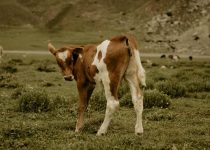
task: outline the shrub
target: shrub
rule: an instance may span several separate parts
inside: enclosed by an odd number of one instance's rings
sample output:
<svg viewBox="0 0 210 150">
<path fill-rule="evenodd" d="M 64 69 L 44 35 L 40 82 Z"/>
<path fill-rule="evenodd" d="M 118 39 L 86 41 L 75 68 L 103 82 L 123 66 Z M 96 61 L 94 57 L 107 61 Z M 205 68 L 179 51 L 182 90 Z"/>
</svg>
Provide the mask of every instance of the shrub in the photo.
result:
<svg viewBox="0 0 210 150">
<path fill-rule="evenodd" d="M 104 111 L 106 108 L 106 100 L 105 95 L 103 90 L 101 91 L 95 91 L 92 95 L 90 99 L 89 108 L 87 109 L 91 110 L 100 111 Z"/>
<path fill-rule="evenodd" d="M 164 108 L 168 108 L 170 106 L 171 102 L 169 97 L 165 94 L 155 89 L 156 90 L 149 90 L 145 91 L 144 96 L 144 107 L 147 108 L 157 107 Z"/>
<path fill-rule="evenodd" d="M 11 98 L 16 99 L 20 97 L 25 91 L 26 93 L 26 89 L 22 87 L 18 87 L 18 89 L 17 87 L 11 95 Z"/>
<path fill-rule="evenodd" d="M 131 95 L 130 93 L 126 93 L 120 100 L 120 106 L 130 107 L 134 107 L 133 106 Z"/>
<path fill-rule="evenodd" d="M 170 99 L 167 95 L 163 93 L 158 91 L 159 90 L 147 90 L 146 92 L 145 90 L 144 97 L 144 108 L 150 108 L 154 107 L 167 108 L 169 107 L 171 103 Z M 133 106 L 130 93 L 128 93 L 120 99 L 120 105 L 122 106 L 131 107 Z"/>
<path fill-rule="evenodd" d="M 24 62 L 20 59 L 12 59 L 8 61 L 9 64 L 13 64 L 13 65 L 17 64 L 22 65 L 23 63 Z"/>
<path fill-rule="evenodd" d="M 147 86 L 146 89 L 154 89 L 155 85 L 155 81 L 152 79 L 147 79 L 146 82 Z"/>
<path fill-rule="evenodd" d="M 51 107 L 54 108 L 59 108 L 64 106 L 66 106 L 64 107 L 69 106 L 69 102 L 67 101 L 66 101 L 65 97 L 57 95 L 58 96 L 55 96 L 52 100 L 52 102 Z"/>
<path fill-rule="evenodd" d="M 12 75 L 8 73 L 4 73 L 0 75 L 0 88 L 15 88 L 19 87 L 19 85 L 17 81 L 16 80 L 15 76 Z"/>
<path fill-rule="evenodd" d="M 49 110 L 50 110 L 50 101 L 49 97 L 45 91 L 41 90 L 37 90 L 39 89 L 35 90 L 29 90 L 25 92 L 20 96 L 19 105 L 19 110 L 22 112 L 45 112 Z"/>
<path fill-rule="evenodd" d="M 174 113 L 163 111 L 163 109 L 160 109 L 152 113 L 147 113 L 145 117 L 146 118 L 149 120 L 154 121 L 170 120 L 175 120 L 176 116 Z"/>
<path fill-rule="evenodd" d="M 45 62 L 41 64 L 39 64 L 38 68 L 37 66 L 37 71 L 44 72 L 55 72 L 55 68 L 51 66 L 50 66 L 49 62 L 45 61 L 47 62 Z"/>
<path fill-rule="evenodd" d="M 165 72 L 160 71 L 156 71 L 154 72 L 150 72 L 150 74 L 151 78 L 155 81 L 163 81 L 168 80 L 169 76 L 166 74 L 165 73 Z"/>
<path fill-rule="evenodd" d="M 186 87 L 178 82 L 172 81 L 163 81 L 159 82 L 155 85 L 156 89 L 157 89 L 162 92 L 168 95 L 173 98 L 180 97 L 182 97 L 186 95 Z"/>
<path fill-rule="evenodd" d="M 18 71 L 17 68 L 11 65 L 4 65 L 6 66 L 2 66 L 2 70 L 3 70 L 8 73 L 16 73 Z"/>
<path fill-rule="evenodd" d="M 119 99 L 125 95 L 126 93 L 130 92 L 130 90 L 128 84 L 125 83 L 127 82 L 122 82 L 122 83 L 119 88 L 118 93 L 118 97 Z"/>
<path fill-rule="evenodd" d="M 207 91 L 206 92 L 210 91 L 210 82 L 207 80 L 199 79 L 195 80 L 194 78 L 194 80 L 187 82 L 186 85 L 188 92 L 203 92 Z"/>
</svg>

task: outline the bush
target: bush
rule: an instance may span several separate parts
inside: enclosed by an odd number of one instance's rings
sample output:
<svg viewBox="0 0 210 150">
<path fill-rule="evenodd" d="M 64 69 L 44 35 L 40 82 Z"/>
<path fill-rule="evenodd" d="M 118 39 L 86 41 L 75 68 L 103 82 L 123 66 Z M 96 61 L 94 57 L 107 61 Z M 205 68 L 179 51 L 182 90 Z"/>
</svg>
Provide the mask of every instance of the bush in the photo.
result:
<svg viewBox="0 0 210 150">
<path fill-rule="evenodd" d="M 104 111 L 106 108 L 106 100 L 105 95 L 103 90 L 101 91 L 95 91 L 92 95 L 90 99 L 89 108 L 87 109 L 91 110 L 100 111 Z"/>
<path fill-rule="evenodd" d="M 210 82 L 208 80 L 198 79 L 196 80 L 190 81 L 186 83 L 186 85 L 188 92 L 203 92 L 207 91 L 206 92 L 210 91 Z"/>
<path fill-rule="evenodd" d="M 170 106 L 171 102 L 169 97 L 165 94 L 155 89 L 156 90 L 149 90 L 145 91 L 144 96 L 144 107 L 147 108 L 159 107 L 162 108 L 168 108 Z"/>
<path fill-rule="evenodd" d="M 65 97 L 57 95 L 57 96 L 54 97 L 52 101 L 53 101 L 51 105 L 51 108 L 52 106 L 55 110 L 55 108 L 66 107 L 70 106 L 69 103 L 69 101 L 66 101 Z"/>
<path fill-rule="evenodd" d="M 26 89 L 22 87 L 18 87 L 18 89 L 17 87 L 11 95 L 11 98 L 16 99 L 20 97 L 25 91 L 26 93 Z"/>
<path fill-rule="evenodd" d="M 17 68 L 11 65 L 5 65 L 7 66 L 3 66 L 2 69 L 4 71 L 8 73 L 16 73 L 18 71 Z"/>
<path fill-rule="evenodd" d="M 120 106 L 130 107 L 134 107 L 133 106 L 131 95 L 130 93 L 126 93 L 120 100 Z"/>
<path fill-rule="evenodd" d="M 186 87 L 178 82 L 172 81 L 163 81 L 159 82 L 155 85 L 156 89 L 157 89 L 162 92 L 168 95 L 173 98 L 180 97 L 182 97 L 186 95 Z"/>
<path fill-rule="evenodd" d="M 154 89 L 155 85 L 155 81 L 152 79 L 147 79 L 146 82 L 147 86 L 146 89 Z"/>
<path fill-rule="evenodd" d="M 175 120 L 176 116 L 174 113 L 163 111 L 163 109 L 159 109 L 156 111 L 151 113 L 147 113 L 145 117 L 147 119 L 153 121 L 160 121 L 165 120 L 163 121 L 167 120 L 165 121 L 170 120 Z"/>
<path fill-rule="evenodd" d="M 15 88 L 19 87 L 19 85 L 17 81 L 16 80 L 15 76 L 12 75 L 8 73 L 4 73 L 0 75 L 0 88 Z"/>
<path fill-rule="evenodd" d="M 167 95 L 163 93 L 158 91 L 159 90 L 147 90 L 146 92 L 145 90 L 144 97 L 144 108 L 152 108 L 154 107 L 167 108 L 169 107 L 171 103 L 170 99 Z M 120 105 L 122 106 L 131 107 L 133 106 L 131 97 L 130 93 L 128 93 L 120 99 Z"/>
<path fill-rule="evenodd" d="M 39 89 L 35 90 L 29 90 L 25 92 L 20 96 L 19 105 L 19 110 L 22 112 L 45 112 L 49 110 L 50 110 L 50 101 L 49 97 L 45 91 L 41 90 L 37 90 Z"/>
<path fill-rule="evenodd" d="M 169 79 L 169 75 L 165 74 L 165 72 L 160 71 L 156 71 L 154 72 L 150 72 L 150 75 L 151 77 L 155 82 L 160 81 L 165 81 Z"/>
<path fill-rule="evenodd" d="M 130 91 L 128 84 L 125 83 L 127 82 L 122 82 L 122 83 L 119 88 L 118 93 L 118 97 L 119 99 L 124 96 L 124 95 Z"/>
<path fill-rule="evenodd" d="M 49 62 L 47 61 L 41 64 L 39 64 L 38 68 L 37 66 L 37 71 L 44 72 L 55 72 L 56 71 L 54 67 L 50 66 Z"/>
</svg>

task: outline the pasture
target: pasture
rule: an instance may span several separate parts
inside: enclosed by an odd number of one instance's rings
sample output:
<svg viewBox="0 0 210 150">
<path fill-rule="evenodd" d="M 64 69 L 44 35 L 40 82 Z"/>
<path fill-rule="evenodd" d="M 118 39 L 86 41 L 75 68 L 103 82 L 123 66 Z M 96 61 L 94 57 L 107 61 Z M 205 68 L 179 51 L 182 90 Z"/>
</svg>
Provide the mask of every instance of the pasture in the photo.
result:
<svg viewBox="0 0 210 150">
<path fill-rule="evenodd" d="M 68 82 L 64 80 L 52 55 L 39 55 L 5 54 L 0 65 L 0 149 L 104 149 L 195 149 L 209 149 L 210 143 L 210 60 L 200 59 L 189 60 L 184 58 L 177 62 L 174 62 L 168 59 L 153 58 L 141 58 L 144 63 L 148 59 L 154 62 L 151 64 L 143 63 L 147 75 L 147 88 L 145 92 L 145 99 L 143 117 L 144 134 L 140 136 L 134 135 L 135 113 L 130 98 L 129 91 L 125 84 L 122 84 L 119 92 L 120 102 L 121 106 L 110 125 L 107 135 L 98 137 L 96 133 L 104 118 L 105 102 L 103 95 L 99 90 L 95 91 L 90 102 L 86 115 L 84 128 L 82 133 L 78 134 L 74 133 L 77 113 L 77 99 L 78 95 L 75 82 Z M 166 69 L 161 69 L 162 64 L 166 66 Z"/>
</svg>

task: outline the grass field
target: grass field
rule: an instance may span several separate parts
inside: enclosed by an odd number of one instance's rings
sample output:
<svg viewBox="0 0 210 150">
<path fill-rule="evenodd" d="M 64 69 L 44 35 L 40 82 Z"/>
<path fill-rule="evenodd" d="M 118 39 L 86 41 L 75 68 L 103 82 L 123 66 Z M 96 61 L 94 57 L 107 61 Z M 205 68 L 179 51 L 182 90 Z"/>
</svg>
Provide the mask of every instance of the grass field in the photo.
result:
<svg viewBox="0 0 210 150">
<path fill-rule="evenodd" d="M 157 107 L 153 106 L 151 108 L 147 107 L 144 109 L 143 118 L 144 134 L 141 136 L 134 136 L 135 114 L 128 96 L 128 98 L 122 97 L 128 93 L 127 88 L 122 88 L 121 93 L 121 106 L 110 125 L 107 135 L 98 137 L 96 133 L 102 123 L 104 116 L 104 105 L 99 104 L 105 104 L 104 99 L 98 96 L 96 92 L 93 99 L 92 97 L 86 116 L 85 125 L 82 133 L 78 134 L 74 133 L 77 111 L 77 92 L 75 82 L 67 82 L 63 80 L 53 56 L 29 55 L 4 55 L 0 68 L 0 149 L 77 149 L 174 149 L 209 149 L 210 143 L 210 61 L 195 59 L 192 61 L 182 59 L 178 62 L 173 62 L 167 59 L 151 58 L 142 58 L 143 61 L 149 59 L 154 63 L 150 65 L 143 63 L 147 74 L 147 83 L 148 87 L 145 93 L 146 98 L 153 97 L 159 101 L 157 93 L 161 93 L 169 99 L 171 103 L 165 108 L 161 106 Z M 33 92 L 40 94 L 42 98 L 44 98 L 48 101 L 42 105 L 37 109 L 33 109 L 26 110 L 31 105 L 23 105 L 22 102 L 28 98 L 34 98 Z M 162 65 L 166 65 L 167 69 L 160 69 Z M 97 96 L 102 101 L 97 101 Z M 153 99 L 150 99 L 152 105 Z"/>
</svg>

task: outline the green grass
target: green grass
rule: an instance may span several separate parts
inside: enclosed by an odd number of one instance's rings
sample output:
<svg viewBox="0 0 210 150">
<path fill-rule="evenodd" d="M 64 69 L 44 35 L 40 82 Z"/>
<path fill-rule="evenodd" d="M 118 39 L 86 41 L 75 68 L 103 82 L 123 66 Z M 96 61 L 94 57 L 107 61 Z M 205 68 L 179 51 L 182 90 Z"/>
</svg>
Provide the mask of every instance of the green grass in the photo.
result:
<svg viewBox="0 0 210 150">
<path fill-rule="evenodd" d="M 57 48 L 65 45 L 76 44 L 95 43 L 100 42 L 107 38 L 109 38 L 115 35 L 120 34 L 122 33 L 118 31 L 105 31 L 101 32 L 95 31 L 80 31 L 76 32 L 71 30 L 59 31 L 49 31 L 42 29 L 29 28 L 25 27 L 20 28 L 14 27 L 6 27 L 2 28 L 1 26 L 0 31 L 0 43 L 4 48 L 6 50 L 43 50 L 47 51 L 47 46 L 49 39 Z"/>
<path fill-rule="evenodd" d="M 147 78 L 150 82 L 150 89 L 145 91 L 154 90 L 159 82 L 166 82 L 175 81 L 186 87 L 187 94 L 177 98 L 172 98 L 170 107 L 165 109 L 157 108 L 144 109 L 143 118 L 144 133 L 143 136 L 134 136 L 135 117 L 135 113 L 133 108 L 125 105 L 121 106 L 115 115 L 113 120 L 110 125 L 107 135 L 99 137 L 95 135 L 104 118 L 104 110 L 100 111 L 100 105 L 96 109 L 90 106 L 86 114 L 85 125 L 82 133 L 78 134 L 74 132 L 77 112 L 77 91 L 75 82 L 68 82 L 64 81 L 55 61 L 53 56 L 27 55 L 7 55 L 4 55 L 3 63 L 0 66 L 0 84 L 7 80 L 7 83 L 18 83 L 17 87 L 10 88 L 8 87 L 0 87 L 0 149 L 95 149 L 208 149 L 210 145 L 209 141 L 210 137 L 209 131 L 210 117 L 210 98 L 209 91 L 204 90 L 200 91 L 195 91 L 189 90 L 187 85 L 198 77 L 209 81 L 210 77 L 209 72 L 209 67 L 210 61 L 206 60 L 195 60 L 192 62 L 183 59 L 179 62 L 173 62 L 156 59 L 151 60 L 160 65 L 154 67 L 150 67 L 144 64 L 145 69 L 147 73 Z M 44 89 L 53 105 L 53 109 L 46 112 L 41 111 L 37 113 L 31 112 L 21 112 L 18 110 L 21 94 L 22 89 Z M 52 72 L 36 70 L 42 63 L 49 68 L 53 68 Z M 5 65 L 9 65 L 17 69 L 15 72 L 6 72 Z M 175 69 L 160 69 L 161 65 L 175 66 Z M 121 97 L 128 92 L 128 88 L 122 88 L 120 95 Z M 93 104 L 97 105 L 97 99 L 93 97 Z"/>
</svg>

